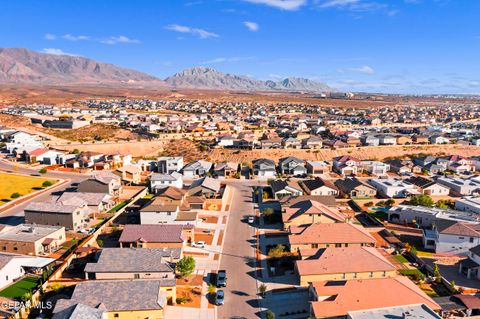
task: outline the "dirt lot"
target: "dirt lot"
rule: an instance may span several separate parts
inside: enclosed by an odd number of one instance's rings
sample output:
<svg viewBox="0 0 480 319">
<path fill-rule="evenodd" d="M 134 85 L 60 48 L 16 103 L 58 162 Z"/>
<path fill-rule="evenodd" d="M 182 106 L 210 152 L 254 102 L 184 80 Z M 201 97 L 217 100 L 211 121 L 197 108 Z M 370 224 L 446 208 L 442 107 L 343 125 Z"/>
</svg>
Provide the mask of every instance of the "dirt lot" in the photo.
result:
<svg viewBox="0 0 480 319">
<path fill-rule="evenodd" d="M 231 161 L 241 163 L 250 163 L 253 159 L 262 158 L 268 158 L 277 161 L 282 157 L 291 156 L 295 156 L 307 160 L 330 160 L 336 156 L 349 155 L 356 157 L 362 160 L 372 159 L 373 160 L 381 160 L 390 157 L 406 156 L 410 155 L 423 154 L 433 155 L 454 154 L 469 156 L 477 155 L 480 151 L 480 147 L 469 145 L 468 146 L 451 144 L 452 145 L 430 145 L 418 146 L 414 145 L 406 146 L 390 146 L 368 147 L 349 148 L 333 150 L 327 149 L 313 150 L 283 149 L 261 150 L 237 150 L 217 149 L 213 150 L 210 154 L 211 159 L 216 162 L 225 161 Z"/>
</svg>

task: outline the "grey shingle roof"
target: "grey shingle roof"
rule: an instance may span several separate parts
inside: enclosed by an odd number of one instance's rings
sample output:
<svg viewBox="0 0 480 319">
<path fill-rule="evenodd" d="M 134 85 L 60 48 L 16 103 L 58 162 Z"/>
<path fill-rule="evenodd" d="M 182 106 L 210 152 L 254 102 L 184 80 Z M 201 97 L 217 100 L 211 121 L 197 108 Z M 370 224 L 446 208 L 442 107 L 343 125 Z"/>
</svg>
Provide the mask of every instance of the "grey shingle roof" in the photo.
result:
<svg viewBox="0 0 480 319">
<path fill-rule="evenodd" d="M 86 272 L 118 273 L 139 272 L 173 272 L 173 268 L 169 264 L 169 259 L 172 254 L 172 257 L 179 255 L 172 250 L 166 250 L 159 248 L 104 248 L 101 252 L 99 259 L 96 263 L 88 263 L 85 268 Z"/>
<path fill-rule="evenodd" d="M 160 291 L 160 287 L 171 287 L 175 286 L 175 279 L 164 279 L 160 280 L 125 280 L 103 281 L 88 281 L 77 284 L 71 298 L 58 300 L 53 313 L 57 313 L 70 307 L 76 304 L 83 304 L 88 306 L 97 308 L 101 307 L 108 311 L 149 310 L 156 310 L 163 309 L 166 304 L 166 299 L 163 293 Z"/>
<path fill-rule="evenodd" d="M 54 213 L 71 214 L 75 212 L 80 206 L 74 205 L 76 206 L 70 205 L 62 205 L 61 203 L 39 202 L 33 202 L 35 203 L 30 203 L 25 209 L 25 211 L 46 212 L 45 213 L 51 212 L 49 213 Z"/>
</svg>

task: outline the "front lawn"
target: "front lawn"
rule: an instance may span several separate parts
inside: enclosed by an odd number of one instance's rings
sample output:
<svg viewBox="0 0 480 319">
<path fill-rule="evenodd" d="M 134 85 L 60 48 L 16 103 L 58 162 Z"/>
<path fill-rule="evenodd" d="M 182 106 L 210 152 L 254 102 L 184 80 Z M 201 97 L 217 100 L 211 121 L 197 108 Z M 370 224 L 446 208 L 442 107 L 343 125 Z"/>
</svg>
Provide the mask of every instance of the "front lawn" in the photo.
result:
<svg viewBox="0 0 480 319">
<path fill-rule="evenodd" d="M 0 173 L 0 205 L 4 204 L 12 200 L 12 194 L 17 193 L 21 196 L 32 193 L 39 190 L 43 188 L 43 183 L 47 181 L 51 182 L 53 186 L 57 181 L 56 180 L 48 179 L 40 177 L 34 177 L 27 175 L 10 174 L 6 173 Z"/>
<path fill-rule="evenodd" d="M 403 263 L 407 263 L 409 262 L 403 255 L 397 254 L 398 255 L 394 255 L 394 257 L 398 262 Z"/>
<path fill-rule="evenodd" d="M 0 292 L 0 296 L 12 299 L 19 299 L 27 293 L 31 293 L 40 283 L 40 278 L 32 277 L 26 277 L 16 282 L 10 286 L 1 291 Z"/>
</svg>

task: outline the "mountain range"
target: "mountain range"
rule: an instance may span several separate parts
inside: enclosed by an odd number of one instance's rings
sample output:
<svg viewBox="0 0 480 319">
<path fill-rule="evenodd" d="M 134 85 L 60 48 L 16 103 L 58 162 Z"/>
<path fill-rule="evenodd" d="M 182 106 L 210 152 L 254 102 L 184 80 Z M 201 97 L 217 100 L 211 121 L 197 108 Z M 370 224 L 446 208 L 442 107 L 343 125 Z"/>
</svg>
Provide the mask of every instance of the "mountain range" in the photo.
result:
<svg viewBox="0 0 480 319">
<path fill-rule="evenodd" d="M 327 85 L 304 78 L 291 77 L 278 81 L 265 81 L 253 79 L 249 77 L 223 73 L 211 68 L 200 66 L 187 69 L 177 73 L 163 80 L 141 72 L 129 69 L 79 56 L 41 53 L 22 48 L 0 48 L 0 84 L 68 85 L 98 85 L 111 87 L 120 86 L 159 87 L 222 90 L 259 91 L 292 91 L 315 92 L 329 92 L 334 90 Z"/>
</svg>

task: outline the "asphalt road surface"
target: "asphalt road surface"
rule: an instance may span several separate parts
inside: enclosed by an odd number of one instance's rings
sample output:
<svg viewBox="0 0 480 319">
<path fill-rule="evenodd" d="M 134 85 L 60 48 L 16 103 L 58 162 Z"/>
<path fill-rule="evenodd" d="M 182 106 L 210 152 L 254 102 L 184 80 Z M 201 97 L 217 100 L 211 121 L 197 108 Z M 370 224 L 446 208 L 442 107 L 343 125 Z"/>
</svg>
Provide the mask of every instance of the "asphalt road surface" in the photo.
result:
<svg viewBox="0 0 480 319">
<path fill-rule="evenodd" d="M 252 187 L 244 184 L 236 183 L 232 187 L 236 188 L 233 199 L 226 231 L 220 264 L 220 269 L 227 270 L 227 288 L 222 288 L 225 292 L 225 305 L 217 307 L 217 316 L 219 319 L 232 318 L 248 318 L 246 319 L 258 318 L 257 313 L 261 310 L 258 308 L 257 295 L 255 266 L 255 228 L 250 226 L 245 220 L 245 216 L 254 214 L 254 203 L 252 203 Z"/>
</svg>

